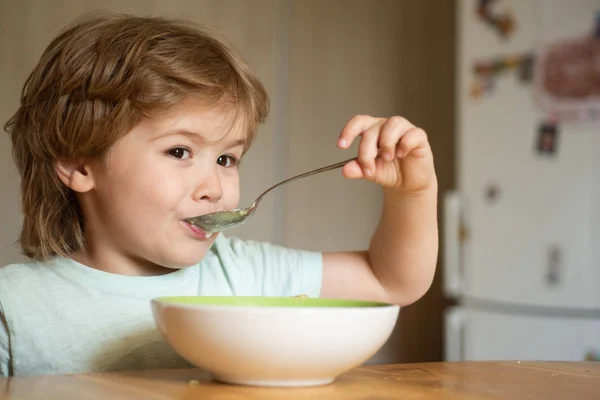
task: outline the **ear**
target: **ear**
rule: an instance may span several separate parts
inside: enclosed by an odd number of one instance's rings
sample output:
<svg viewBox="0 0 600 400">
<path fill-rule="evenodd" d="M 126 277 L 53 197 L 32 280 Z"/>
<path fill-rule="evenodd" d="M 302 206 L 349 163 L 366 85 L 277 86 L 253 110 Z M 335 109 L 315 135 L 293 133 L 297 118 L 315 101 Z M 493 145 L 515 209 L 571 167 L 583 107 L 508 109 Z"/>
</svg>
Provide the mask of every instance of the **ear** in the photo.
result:
<svg viewBox="0 0 600 400">
<path fill-rule="evenodd" d="M 95 185 L 94 179 L 90 165 L 85 163 L 83 160 L 69 161 L 63 160 L 56 163 L 55 169 L 59 178 L 64 184 L 75 192 L 83 193 L 92 189 Z"/>
</svg>

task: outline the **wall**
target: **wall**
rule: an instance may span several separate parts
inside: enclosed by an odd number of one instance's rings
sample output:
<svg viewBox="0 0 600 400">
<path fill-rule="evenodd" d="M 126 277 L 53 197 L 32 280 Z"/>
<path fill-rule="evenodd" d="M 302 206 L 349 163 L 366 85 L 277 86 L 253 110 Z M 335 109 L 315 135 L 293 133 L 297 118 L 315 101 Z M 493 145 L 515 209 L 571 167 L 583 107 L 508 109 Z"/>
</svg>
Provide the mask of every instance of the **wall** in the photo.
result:
<svg viewBox="0 0 600 400">
<path fill-rule="evenodd" d="M 289 112 L 288 165 L 290 172 L 298 172 L 351 156 L 351 152 L 336 150 L 335 143 L 343 122 L 357 112 L 378 116 L 403 115 L 427 131 L 434 152 L 440 195 L 454 185 L 454 1 L 416 1 L 304 0 L 294 2 L 291 35 Z M 294 183 L 286 192 L 285 243 L 298 247 L 324 250 L 363 249 L 379 219 L 381 192 L 370 183 L 343 180 L 336 171 Z M 441 288 L 442 267 L 439 263 L 437 273 L 431 289 L 424 298 L 402 310 L 399 324 L 387 345 L 373 361 L 439 361 L 442 356 L 442 310 L 445 304 Z"/>
</svg>

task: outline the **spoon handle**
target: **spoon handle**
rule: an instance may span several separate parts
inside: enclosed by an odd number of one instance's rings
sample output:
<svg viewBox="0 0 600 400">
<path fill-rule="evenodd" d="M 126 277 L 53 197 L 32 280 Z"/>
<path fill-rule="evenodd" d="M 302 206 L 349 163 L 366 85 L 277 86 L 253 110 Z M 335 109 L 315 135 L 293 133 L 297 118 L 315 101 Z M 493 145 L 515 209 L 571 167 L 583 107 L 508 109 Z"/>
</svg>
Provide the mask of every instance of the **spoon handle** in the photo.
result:
<svg viewBox="0 0 600 400">
<path fill-rule="evenodd" d="M 312 175 L 342 167 L 348 163 L 357 159 L 357 156 L 337 163 L 326 166 L 310 171 L 291 177 L 280 182 L 272 186 L 266 190 L 259 196 L 251 207 L 255 207 L 262 198 L 265 195 L 272 190 L 286 183 L 299 179 Z"/>
</svg>

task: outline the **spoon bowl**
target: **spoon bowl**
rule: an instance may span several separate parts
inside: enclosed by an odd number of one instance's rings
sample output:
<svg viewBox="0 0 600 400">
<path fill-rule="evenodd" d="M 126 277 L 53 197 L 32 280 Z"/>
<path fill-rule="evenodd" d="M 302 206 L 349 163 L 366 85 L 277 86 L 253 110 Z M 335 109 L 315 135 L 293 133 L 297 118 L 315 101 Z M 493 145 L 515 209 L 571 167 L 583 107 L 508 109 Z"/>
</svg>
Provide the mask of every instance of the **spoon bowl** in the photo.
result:
<svg viewBox="0 0 600 400">
<path fill-rule="evenodd" d="M 233 228 L 242 224 L 252 216 L 262 198 L 270 191 L 286 183 L 312 175 L 342 167 L 349 162 L 358 159 L 355 157 L 350 159 L 323 167 L 298 175 L 291 177 L 272 186 L 263 192 L 250 207 L 215 212 L 186 219 L 185 221 L 201 229 L 208 234 L 222 231 Z"/>
<path fill-rule="evenodd" d="M 212 233 L 236 227 L 244 223 L 247 218 L 251 215 L 256 207 L 254 205 L 247 208 L 241 208 L 216 212 L 211 213 L 187 219 L 186 221 L 195 226 L 198 227 L 207 233 Z"/>
</svg>

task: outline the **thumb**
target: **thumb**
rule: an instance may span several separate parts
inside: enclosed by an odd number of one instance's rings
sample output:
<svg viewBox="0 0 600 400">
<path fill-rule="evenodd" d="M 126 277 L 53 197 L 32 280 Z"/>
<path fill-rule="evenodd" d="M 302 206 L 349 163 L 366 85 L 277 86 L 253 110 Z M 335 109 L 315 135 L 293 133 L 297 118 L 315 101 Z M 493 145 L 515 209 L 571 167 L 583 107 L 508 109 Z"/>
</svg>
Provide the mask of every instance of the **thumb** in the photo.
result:
<svg viewBox="0 0 600 400">
<path fill-rule="evenodd" d="M 342 168 L 342 172 L 343 176 L 349 179 L 356 179 L 363 178 L 364 175 L 362 169 L 359 164 L 357 160 L 354 160 L 349 162 Z"/>
</svg>

